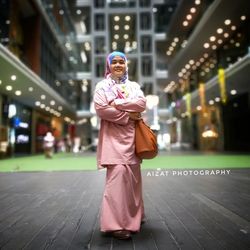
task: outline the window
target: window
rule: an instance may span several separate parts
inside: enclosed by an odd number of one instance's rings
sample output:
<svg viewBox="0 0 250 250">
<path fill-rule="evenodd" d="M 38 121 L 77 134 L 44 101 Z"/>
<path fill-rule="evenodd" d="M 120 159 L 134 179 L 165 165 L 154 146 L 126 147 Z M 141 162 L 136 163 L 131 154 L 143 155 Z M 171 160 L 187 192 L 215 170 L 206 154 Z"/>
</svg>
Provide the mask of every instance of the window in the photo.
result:
<svg viewBox="0 0 250 250">
<path fill-rule="evenodd" d="M 95 17 L 95 30 L 100 31 L 105 29 L 105 18 L 104 14 L 96 14 Z"/>
<path fill-rule="evenodd" d="M 140 7 L 150 7 L 151 3 L 151 0 L 141 0 L 139 1 Z"/>
<path fill-rule="evenodd" d="M 96 77 L 103 77 L 105 72 L 105 63 L 103 58 L 96 58 L 95 65 L 95 71 Z"/>
<path fill-rule="evenodd" d="M 95 37 L 95 53 L 98 54 L 106 53 L 105 46 L 105 38 L 103 37 Z"/>
<path fill-rule="evenodd" d="M 150 13 L 141 13 L 140 18 L 140 27 L 142 30 L 146 30 L 151 29 L 151 17 Z"/>
<path fill-rule="evenodd" d="M 111 8 L 112 7 L 117 8 L 126 7 L 135 7 L 136 5 L 136 0 L 110 0 L 108 1 Z"/>
<path fill-rule="evenodd" d="M 142 75 L 145 76 L 151 76 L 152 74 L 152 58 L 149 56 L 146 56 L 142 57 Z"/>
<path fill-rule="evenodd" d="M 95 8 L 104 8 L 105 4 L 105 0 L 94 0 L 94 4 Z"/>
<path fill-rule="evenodd" d="M 146 36 L 141 36 L 141 52 L 143 52 L 148 53 L 152 51 L 152 43 L 151 38 L 152 37 L 148 36 L 144 35 Z"/>
</svg>

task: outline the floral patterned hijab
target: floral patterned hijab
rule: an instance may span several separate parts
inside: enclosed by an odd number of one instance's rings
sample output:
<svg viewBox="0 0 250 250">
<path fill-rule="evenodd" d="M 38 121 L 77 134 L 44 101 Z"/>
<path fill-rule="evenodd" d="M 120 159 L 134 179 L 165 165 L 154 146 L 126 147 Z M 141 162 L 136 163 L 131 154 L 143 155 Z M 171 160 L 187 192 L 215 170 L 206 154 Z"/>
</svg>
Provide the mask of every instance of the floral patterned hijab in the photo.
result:
<svg viewBox="0 0 250 250">
<path fill-rule="evenodd" d="M 117 51 L 115 51 L 111 53 L 107 56 L 106 63 L 105 75 L 104 75 L 106 79 L 110 78 L 111 77 L 111 73 L 110 66 L 112 61 L 114 57 L 118 56 L 122 58 L 125 62 L 126 66 L 126 70 L 123 76 L 119 79 L 121 83 L 125 83 L 125 82 L 128 78 L 128 74 L 127 59 L 124 53 Z"/>
<path fill-rule="evenodd" d="M 106 63 L 105 79 L 97 84 L 96 89 L 95 87 L 95 92 L 103 91 L 104 94 L 108 102 L 109 103 L 116 99 L 120 99 L 133 98 L 137 96 L 143 96 L 143 94 L 139 87 L 139 85 L 134 82 L 132 82 L 128 80 L 128 76 L 127 59 L 124 53 L 118 51 L 114 51 L 107 56 Z M 123 76 L 119 79 L 117 79 L 113 78 L 111 73 L 110 66 L 111 65 L 112 61 L 115 56 L 119 56 L 124 59 L 126 66 L 126 70 Z"/>
</svg>

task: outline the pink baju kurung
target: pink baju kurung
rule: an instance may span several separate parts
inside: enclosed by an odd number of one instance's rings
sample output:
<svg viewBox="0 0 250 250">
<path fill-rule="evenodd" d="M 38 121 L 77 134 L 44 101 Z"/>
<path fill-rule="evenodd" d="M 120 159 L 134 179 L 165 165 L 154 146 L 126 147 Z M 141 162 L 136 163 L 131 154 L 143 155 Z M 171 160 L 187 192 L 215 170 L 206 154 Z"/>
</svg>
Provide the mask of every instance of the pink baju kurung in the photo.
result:
<svg viewBox="0 0 250 250">
<path fill-rule="evenodd" d="M 97 152 L 97 156 L 98 168 L 106 167 L 107 171 L 106 176 L 106 181 L 101 210 L 100 225 L 103 232 L 119 230 L 139 231 L 141 222 L 144 215 L 144 211 L 142 195 L 142 187 L 140 166 L 141 160 L 135 154 L 135 146 L 134 142 L 135 132 L 135 121 L 131 120 L 127 112 L 141 112 L 145 110 L 146 101 L 142 91 L 137 83 L 128 80 L 124 83 L 118 84 L 106 79 L 97 84 L 94 97 L 95 108 L 98 116 L 101 118 L 101 125 L 99 133 L 99 138 Z M 115 107 L 109 105 L 113 100 Z"/>
</svg>

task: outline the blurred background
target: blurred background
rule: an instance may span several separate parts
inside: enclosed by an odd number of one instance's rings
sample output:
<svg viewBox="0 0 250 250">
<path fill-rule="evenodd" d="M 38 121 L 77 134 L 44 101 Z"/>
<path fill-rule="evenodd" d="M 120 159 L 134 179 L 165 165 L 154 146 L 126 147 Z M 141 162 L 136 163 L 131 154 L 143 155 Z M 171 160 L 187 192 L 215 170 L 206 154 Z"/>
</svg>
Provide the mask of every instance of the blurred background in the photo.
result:
<svg viewBox="0 0 250 250">
<path fill-rule="evenodd" d="M 250 6 L 248 0 L 87 0 L 0 0 L 0 158 L 43 153 L 43 138 L 49 130 L 55 138 L 55 152 L 79 152 L 96 149 L 99 123 L 93 108 L 92 98 L 95 85 L 103 79 L 106 55 L 114 50 L 123 51 L 128 56 L 129 77 L 140 84 L 147 99 L 147 111 L 144 115 L 144 119 L 157 132 L 159 148 L 163 151 L 180 150 L 250 152 L 250 82 L 249 78 L 250 64 Z"/>
</svg>

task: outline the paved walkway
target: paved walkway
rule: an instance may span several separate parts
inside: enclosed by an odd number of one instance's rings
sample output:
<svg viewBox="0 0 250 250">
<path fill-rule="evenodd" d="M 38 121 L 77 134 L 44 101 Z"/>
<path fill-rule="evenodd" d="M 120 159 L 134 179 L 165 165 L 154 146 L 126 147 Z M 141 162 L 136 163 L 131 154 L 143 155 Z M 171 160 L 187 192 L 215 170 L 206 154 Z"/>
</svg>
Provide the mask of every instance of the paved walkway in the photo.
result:
<svg viewBox="0 0 250 250">
<path fill-rule="evenodd" d="M 68 172 L 13 173 L 0 173 L 0 249 L 30 249 L 34 250 L 45 249 L 102 249 L 147 250 L 161 249 L 165 250 L 176 249 L 185 249 L 189 250 L 202 249 L 233 249 L 237 250 L 250 249 L 250 169 L 222 172 L 209 170 L 189 171 L 143 171 L 144 198 L 147 221 L 142 227 L 141 232 L 133 235 L 132 239 L 124 241 L 102 236 L 99 231 L 99 220 L 98 216 L 105 176 L 105 172 L 90 171 Z"/>
</svg>

